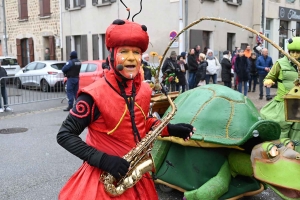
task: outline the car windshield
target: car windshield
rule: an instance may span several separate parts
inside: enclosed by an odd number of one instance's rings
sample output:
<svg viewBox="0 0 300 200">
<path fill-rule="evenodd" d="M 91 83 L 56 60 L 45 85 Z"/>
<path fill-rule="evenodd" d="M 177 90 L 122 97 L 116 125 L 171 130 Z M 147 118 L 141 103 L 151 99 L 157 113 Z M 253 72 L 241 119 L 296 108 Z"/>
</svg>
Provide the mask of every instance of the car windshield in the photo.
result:
<svg viewBox="0 0 300 200">
<path fill-rule="evenodd" d="M 6 58 L 1 60 L 1 65 L 18 65 L 17 60 L 13 58 Z"/>
<path fill-rule="evenodd" d="M 62 70 L 62 69 L 65 64 L 66 63 L 55 63 L 57 64 L 52 64 L 51 67 L 58 70 Z"/>
</svg>

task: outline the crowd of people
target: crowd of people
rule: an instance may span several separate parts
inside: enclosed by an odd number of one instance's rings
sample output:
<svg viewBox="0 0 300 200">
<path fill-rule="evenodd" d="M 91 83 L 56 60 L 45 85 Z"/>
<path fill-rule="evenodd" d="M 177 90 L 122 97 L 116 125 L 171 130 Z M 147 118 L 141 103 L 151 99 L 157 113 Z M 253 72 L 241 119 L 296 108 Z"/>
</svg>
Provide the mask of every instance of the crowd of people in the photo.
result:
<svg viewBox="0 0 300 200">
<path fill-rule="evenodd" d="M 205 47 L 202 53 L 200 45 L 196 45 L 194 48 L 190 49 L 188 53 L 182 51 L 179 56 L 175 51 L 171 51 L 170 56 L 165 59 L 162 66 L 162 81 L 169 89 L 169 91 L 174 91 L 185 92 L 186 90 L 212 83 L 217 85 L 217 81 L 220 77 L 225 86 L 237 90 L 247 96 L 248 92 L 256 92 L 256 87 L 259 83 L 259 99 L 263 99 L 264 91 L 263 81 L 270 70 L 273 64 L 272 58 L 268 54 L 268 49 L 262 47 L 260 42 L 251 50 L 250 44 L 244 49 L 237 47 L 232 51 L 228 50 L 224 51 L 221 61 L 214 55 L 214 51 L 208 47 Z M 146 52 L 142 57 L 143 62 L 144 80 L 153 80 L 149 68 L 149 56 Z M 266 87 L 265 95 L 267 101 L 271 100 L 270 89 Z"/>
</svg>

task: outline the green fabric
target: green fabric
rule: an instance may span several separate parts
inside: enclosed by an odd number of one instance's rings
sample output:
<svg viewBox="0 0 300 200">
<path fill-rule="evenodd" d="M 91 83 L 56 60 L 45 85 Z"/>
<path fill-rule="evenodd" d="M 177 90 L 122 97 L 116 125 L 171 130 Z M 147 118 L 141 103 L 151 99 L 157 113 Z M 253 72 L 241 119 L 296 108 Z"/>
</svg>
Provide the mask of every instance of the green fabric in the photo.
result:
<svg viewBox="0 0 300 200">
<path fill-rule="evenodd" d="M 290 63 L 287 57 L 285 56 L 277 61 L 279 64 L 281 69 L 279 73 L 279 77 L 276 79 L 282 80 L 282 82 L 278 82 L 278 86 L 277 93 L 276 97 L 274 99 L 278 101 L 282 101 L 284 100 L 283 97 L 295 86 L 293 82 L 297 79 L 298 75 L 298 74 L 295 69 Z"/>
<path fill-rule="evenodd" d="M 273 163 L 269 163 L 263 162 L 259 160 L 255 160 L 253 169 L 254 171 L 254 176 L 258 179 L 264 182 L 272 184 L 280 185 L 280 186 L 292 189 L 300 190 L 300 183 L 299 178 L 300 176 L 299 163 L 293 162 L 291 160 L 282 158 Z M 293 182 L 292 177 L 296 178 Z"/>
<path fill-rule="evenodd" d="M 184 195 L 187 199 L 188 200 L 198 200 L 202 199 L 213 200 L 218 200 L 220 196 L 221 196 L 228 191 L 229 184 L 231 179 L 230 173 L 229 166 L 227 161 L 225 161 L 217 175 L 213 177 L 203 185 L 199 188 L 192 191 L 185 192 Z"/>
<path fill-rule="evenodd" d="M 165 159 L 171 162 L 175 167 L 167 167 L 166 161 L 157 172 L 156 175 L 162 180 L 170 184 L 175 185 L 186 190 L 190 191 L 198 188 L 205 183 L 218 174 L 220 168 L 226 160 L 226 156 L 222 154 L 222 149 L 211 149 L 192 147 L 188 147 L 182 146 L 171 142 L 171 146 Z"/>
<path fill-rule="evenodd" d="M 230 165 L 231 173 L 233 176 L 234 178 L 236 175 L 240 175 L 247 176 L 251 177 L 253 174 L 252 164 L 250 159 L 250 155 L 240 151 L 233 150 L 229 153 L 228 157 L 229 165 Z"/>
<path fill-rule="evenodd" d="M 280 138 L 291 138 L 289 139 L 300 141 L 300 123 L 296 123 L 290 122 L 285 121 L 284 102 L 284 101 L 279 102 L 281 101 L 272 100 L 261 109 L 260 112 L 262 118 L 272 120 L 276 122 L 280 125 L 281 131 Z M 296 147 L 295 151 L 300 152 L 300 146 L 296 146 Z"/>
<path fill-rule="evenodd" d="M 229 186 L 228 192 L 219 198 L 219 200 L 227 199 L 238 196 L 238 195 L 243 194 L 247 192 L 256 191 L 260 189 L 261 188 L 260 183 L 259 181 L 252 177 L 242 176 L 237 176 L 234 178 L 232 178 L 230 183 Z"/>
<path fill-rule="evenodd" d="M 161 166 L 165 159 L 165 157 L 167 154 L 171 144 L 171 142 L 163 141 L 156 140 L 153 146 L 151 153 L 154 162 L 155 170 L 160 169 Z"/>
<path fill-rule="evenodd" d="M 294 37 L 292 38 L 293 42 L 288 44 L 287 47 L 289 51 L 293 50 L 300 51 L 300 37 Z"/>
</svg>

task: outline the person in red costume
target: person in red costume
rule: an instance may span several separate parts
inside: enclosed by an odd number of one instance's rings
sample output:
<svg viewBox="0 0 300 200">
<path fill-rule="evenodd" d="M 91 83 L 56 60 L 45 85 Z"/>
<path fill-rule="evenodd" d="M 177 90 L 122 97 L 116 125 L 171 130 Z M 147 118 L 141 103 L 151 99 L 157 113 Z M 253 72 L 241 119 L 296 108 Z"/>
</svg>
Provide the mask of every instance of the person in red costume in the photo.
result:
<svg viewBox="0 0 300 200">
<path fill-rule="evenodd" d="M 106 71 L 103 78 L 84 88 L 79 91 L 76 103 L 63 123 L 57 135 L 57 140 L 59 144 L 71 153 L 83 160 L 83 164 L 68 181 L 59 193 L 59 200 L 105 200 L 109 199 L 120 200 L 127 200 L 131 199 L 140 200 L 154 200 L 158 198 L 154 184 L 148 172 L 131 188 L 127 189 L 121 196 L 113 197 L 106 193 L 102 182 L 98 180 L 104 171 L 109 173 L 118 180 L 128 172 L 129 163 L 122 157 L 135 147 L 138 142 L 150 131 L 153 126 L 160 122 L 157 119 L 147 115 L 149 110 L 151 95 L 151 89 L 149 84 L 142 82 L 140 71 L 142 53 L 146 51 L 148 47 L 149 40 L 146 26 L 133 22 L 117 19 L 107 28 L 106 35 L 106 44 L 107 48 L 110 52 L 109 60 L 110 70 Z M 188 140 L 192 136 L 193 128 L 190 124 L 168 124 L 161 134 L 163 136 L 175 136 Z M 89 128 L 85 143 L 79 136 L 87 126 Z"/>
</svg>

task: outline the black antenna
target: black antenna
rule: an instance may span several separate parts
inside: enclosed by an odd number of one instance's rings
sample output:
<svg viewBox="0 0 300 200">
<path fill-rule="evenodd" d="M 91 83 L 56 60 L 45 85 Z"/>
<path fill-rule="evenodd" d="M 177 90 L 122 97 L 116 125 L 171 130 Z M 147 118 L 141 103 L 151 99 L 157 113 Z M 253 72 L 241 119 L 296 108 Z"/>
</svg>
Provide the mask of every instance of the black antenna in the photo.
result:
<svg viewBox="0 0 300 200">
<path fill-rule="evenodd" d="M 134 17 L 139 14 L 142 10 L 142 0 L 140 0 L 140 11 L 133 16 L 132 18 L 132 22 L 134 22 Z"/>
<path fill-rule="evenodd" d="M 125 4 L 122 0 L 119 1 L 124 5 L 124 6 L 128 12 L 128 14 L 127 21 L 130 17 L 130 10 Z"/>
</svg>

